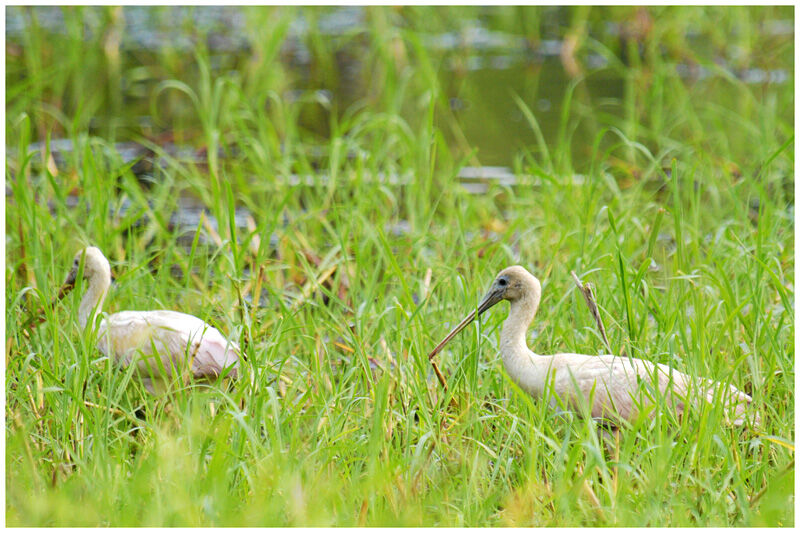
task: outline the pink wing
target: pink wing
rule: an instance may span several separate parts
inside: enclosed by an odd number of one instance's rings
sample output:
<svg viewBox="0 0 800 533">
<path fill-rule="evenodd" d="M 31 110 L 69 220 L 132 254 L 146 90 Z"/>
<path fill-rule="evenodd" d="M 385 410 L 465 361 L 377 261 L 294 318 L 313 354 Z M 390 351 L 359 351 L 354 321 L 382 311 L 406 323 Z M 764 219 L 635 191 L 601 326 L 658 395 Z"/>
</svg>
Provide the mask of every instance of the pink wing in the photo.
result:
<svg viewBox="0 0 800 533">
<path fill-rule="evenodd" d="M 214 377 L 224 374 L 234 378 L 238 377 L 239 349 L 236 344 L 227 340 L 219 331 L 198 318 L 187 314 L 170 311 L 159 310 L 155 311 L 124 311 L 109 316 L 100 324 L 98 345 L 101 351 L 125 367 L 135 362 L 141 374 L 170 377 L 189 369 L 195 378 Z"/>
</svg>

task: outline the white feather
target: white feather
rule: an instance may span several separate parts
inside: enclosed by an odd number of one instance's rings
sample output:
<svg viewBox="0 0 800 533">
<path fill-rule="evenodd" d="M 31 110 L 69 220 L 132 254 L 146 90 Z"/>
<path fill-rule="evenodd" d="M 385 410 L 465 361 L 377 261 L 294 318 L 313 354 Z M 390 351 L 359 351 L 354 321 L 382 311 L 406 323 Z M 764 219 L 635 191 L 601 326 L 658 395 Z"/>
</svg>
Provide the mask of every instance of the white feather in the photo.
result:
<svg viewBox="0 0 800 533">
<path fill-rule="evenodd" d="M 178 377 L 210 378 L 215 378 L 222 375 L 233 378 L 238 378 L 239 362 L 239 346 L 229 341 L 216 329 L 195 316 L 168 310 L 149 311 L 124 311 L 109 315 L 99 322 L 97 333 L 98 349 L 124 368 L 134 363 L 147 388 L 153 393 L 153 381 Z M 79 253 L 69 279 L 73 279 L 82 253 L 84 258 L 84 275 L 88 280 L 88 288 L 81 302 L 79 310 L 79 321 L 83 327 L 91 326 L 100 310 L 110 285 L 110 266 L 100 250 L 94 247 L 89 247 Z"/>
<path fill-rule="evenodd" d="M 503 327 L 500 340 L 500 352 L 508 375 L 526 392 L 536 398 L 544 397 L 582 412 L 582 405 L 594 417 L 634 420 L 643 412 L 651 416 L 655 404 L 664 404 L 674 409 L 678 417 L 683 414 L 687 404 L 699 405 L 703 402 L 713 403 L 720 399 L 726 410 L 726 416 L 733 425 L 741 425 L 750 420 L 754 428 L 760 425 L 758 413 L 749 413 L 750 396 L 732 386 L 726 386 L 707 378 L 695 378 L 665 365 L 625 356 L 602 355 L 598 356 L 568 353 L 545 356 L 535 354 L 525 345 L 526 332 L 537 311 L 541 296 L 540 281 L 521 266 L 512 266 L 500 272 L 492 286 L 475 311 L 466 316 L 428 356 L 433 357 L 442 347 L 478 315 L 503 299 L 510 301 L 511 309 Z"/>
</svg>

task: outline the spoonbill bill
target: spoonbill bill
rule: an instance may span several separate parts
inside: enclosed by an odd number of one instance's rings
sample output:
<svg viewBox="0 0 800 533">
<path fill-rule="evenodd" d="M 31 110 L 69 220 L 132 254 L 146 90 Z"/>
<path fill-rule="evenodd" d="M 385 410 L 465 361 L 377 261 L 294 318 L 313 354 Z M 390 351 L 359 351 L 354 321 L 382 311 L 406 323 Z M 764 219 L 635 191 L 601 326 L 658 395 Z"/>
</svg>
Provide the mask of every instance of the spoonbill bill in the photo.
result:
<svg viewBox="0 0 800 533">
<path fill-rule="evenodd" d="M 526 332 L 538 309 L 541 296 L 541 285 L 538 279 L 521 266 L 511 266 L 501 271 L 475 310 L 468 314 L 429 354 L 430 360 L 457 334 L 478 316 L 502 300 L 510 301 L 510 312 L 503 326 L 500 339 L 500 354 L 508 374 L 520 388 L 535 398 L 550 398 L 552 406 L 557 396 L 563 404 L 576 408 L 585 405 L 592 417 L 606 419 L 616 426 L 620 419 L 634 421 L 642 411 L 652 417 L 654 405 L 659 399 L 669 403 L 680 418 L 688 403 L 696 406 L 702 401 L 713 403 L 718 395 L 724 401 L 726 422 L 739 426 L 750 420 L 753 427 L 758 427 L 759 421 L 757 413 L 748 416 L 747 412 L 751 397 L 732 386 L 725 387 L 720 383 L 704 378 L 695 378 L 663 364 L 655 364 L 645 360 L 624 356 L 563 353 L 552 355 L 537 355 L 526 346 Z"/>
<path fill-rule="evenodd" d="M 176 375 L 187 378 L 186 370 L 196 379 L 212 379 L 222 376 L 237 378 L 239 367 L 239 347 L 234 343 L 229 341 L 215 328 L 195 316 L 168 310 L 122 311 L 104 317 L 97 326 L 97 346 L 102 353 L 124 367 L 135 363 L 146 388 L 152 393 L 156 391 L 156 384 L 163 385 L 163 381 L 172 379 Z M 83 278 L 87 280 L 88 287 L 79 305 L 78 320 L 82 329 L 94 327 L 111 283 L 111 272 L 109 262 L 97 247 L 87 247 L 77 253 L 69 273 L 59 292 L 60 299 L 74 288 L 83 257 Z"/>
</svg>

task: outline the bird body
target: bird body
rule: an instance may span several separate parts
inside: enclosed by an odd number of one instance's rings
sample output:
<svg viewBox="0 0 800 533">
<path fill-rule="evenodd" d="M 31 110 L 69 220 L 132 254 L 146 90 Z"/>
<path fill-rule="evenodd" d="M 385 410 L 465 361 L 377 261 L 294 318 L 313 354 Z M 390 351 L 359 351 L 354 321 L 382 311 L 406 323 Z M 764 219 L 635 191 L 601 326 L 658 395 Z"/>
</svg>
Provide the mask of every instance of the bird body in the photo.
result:
<svg viewBox="0 0 800 533">
<path fill-rule="evenodd" d="M 503 363 L 510 377 L 524 391 L 536 398 L 551 397 L 551 405 L 556 406 L 556 397 L 573 409 L 580 410 L 584 401 L 589 408 L 592 418 L 635 420 L 643 409 L 648 410 L 657 402 L 669 405 L 679 416 L 683 414 L 686 400 L 697 395 L 713 403 L 717 387 L 714 382 L 700 378 L 693 378 L 664 364 L 654 363 L 640 359 L 609 355 L 592 355 L 569 353 L 550 355 L 538 355 L 528 350 L 527 354 L 511 355 L 503 354 Z M 732 386 L 728 390 L 729 398 L 736 404 L 732 424 L 741 425 L 745 419 L 745 406 L 751 402 L 751 398 Z"/>
<path fill-rule="evenodd" d="M 635 420 L 642 411 L 650 413 L 656 403 L 669 404 L 679 417 L 685 411 L 686 403 L 712 402 L 720 394 L 734 425 L 745 424 L 747 407 L 752 400 L 749 396 L 732 386 L 722 389 L 719 383 L 703 378 L 695 378 L 665 365 L 625 356 L 562 353 L 548 356 L 535 354 L 526 346 L 526 332 L 537 311 L 541 296 L 541 286 L 537 278 L 520 266 L 512 266 L 500 272 L 476 310 L 466 316 L 430 354 L 430 359 L 451 339 L 477 316 L 503 299 L 510 301 L 511 309 L 502 329 L 500 340 L 500 351 L 507 373 L 520 388 L 535 398 L 549 398 L 553 404 L 560 402 L 580 412 L 582 407 L 586 407 L 591 416 L 615 420 Z M 754 426 L 759 423 L 755 415 Z"/>
<path fill-rule="evenodd" d="M 194 377 L 211 377 L 221 375 L 225 366 L 238 360 L 237 347 L 226 340 L 220 332 L 197 317 L 183 313 L 165 310 L 148 311 L 124 311 L 107 316 L 98 327 L 98 347 L 102 353 L 112 357 L 125 367 L 135 362 L 141 374 L 159 373 L 169 378 L 178 370 L 188 368 Z M 236 377 L 239 364 L 232 364 L 231 377 Z M 161 356 L 155 361 L 154 355 Z"/>
<path fill-rule="evenodd" d="M 122 311 L 104 317 L 97 326 L 97 346 L 102 353 L 124 368 L 134 363 L 147 389 L 154 393 L 155 382 L 183 375 L 187 371 L 195 378 L 215 378 L 222 375 L 237 379 L 239 364 L 239 347 L 234 343 L 229 341 L 216 329 L 195 316 L 168 310 Z M 96 316 L 100 313 L 111 282 L 109 263 L 98 248 L 89 247 L 78 253 L 65 283 L 67 287 L 74 286 L 81 258 L 84 258 L 84 276 L 88 281 L 88 287 L 80 303 L 78 318 L 82 328 L 94 327 Z"/>
</svg>

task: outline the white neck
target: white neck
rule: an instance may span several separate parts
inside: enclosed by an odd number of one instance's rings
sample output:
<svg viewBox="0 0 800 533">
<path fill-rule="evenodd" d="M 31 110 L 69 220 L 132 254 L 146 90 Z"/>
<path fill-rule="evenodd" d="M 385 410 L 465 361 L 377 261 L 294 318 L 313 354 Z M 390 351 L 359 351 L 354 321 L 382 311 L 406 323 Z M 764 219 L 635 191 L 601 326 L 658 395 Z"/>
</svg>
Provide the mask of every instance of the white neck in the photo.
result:
<svg viewBox="0 0 800 533">
<path fill-rule="evenodd" d="M 526 332 L 536 313 L 539 302 L 539 294 L 527 293 L 521 298 L 512 302 L 509 314 L 503 326 L 500 339 L 500 351 L 505 368 L 509 375 L 518 385 L 529 393 L 537 396 L 542 393 L 546 368 L 549 358 L 537 356 L 527 347 L 526 338 Z"/>
<path fill-rule="evenodd" d="M 93 324 L 96 316 L 100 312 L 111 282 L 109 272 L 99 271 L 101 272 L 94 272 L 88 280 L 88 288 L 81 301 L 79 308 L 79 313 L 78 317 L 81 328 L 85 329 L 88 324 Z"/>
<path fill-rule="evenodd" d="M 540 300 L 533 295 L 526 293 L 523 297 L 511 302 L 511 308 L 508 316 L 503 325 L 500 342 L 501 346 L 501 352 L 505 355 L 505 351 L 516 351 L 521 349 L 527 352 L 526 336 L 526 332 L 536 313 Z"/>
</svg>

